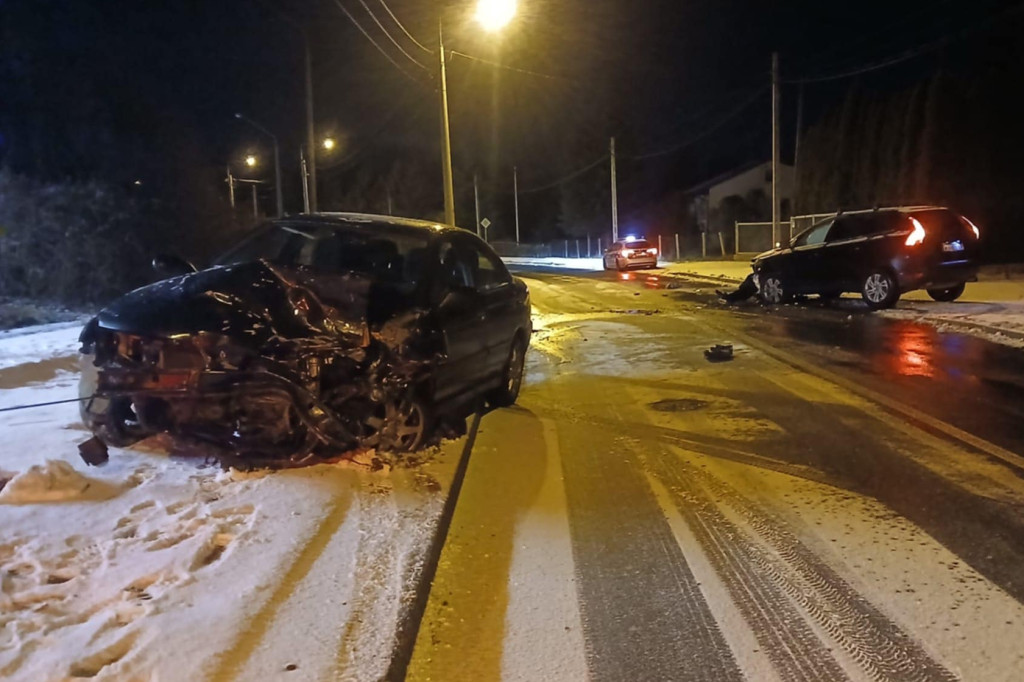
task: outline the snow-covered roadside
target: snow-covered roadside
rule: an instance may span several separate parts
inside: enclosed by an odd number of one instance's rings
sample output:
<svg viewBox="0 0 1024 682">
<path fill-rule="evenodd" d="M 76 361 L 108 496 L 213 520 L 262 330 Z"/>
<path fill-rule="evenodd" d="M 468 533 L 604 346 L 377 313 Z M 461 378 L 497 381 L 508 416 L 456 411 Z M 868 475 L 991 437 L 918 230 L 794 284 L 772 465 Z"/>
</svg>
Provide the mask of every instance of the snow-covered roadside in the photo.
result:
<svg viewBox="0 0 1024 682">
<path fill-rule="evenodd" d="M 587 258 L 529 257 L 502 257 L 503 262 L 511 266 L 523 266 L 546 267 L 580 270 L 588 270 L 595 271 L 603 269 L 602 258 Z"/>
<path fill-rule="evenodd" d="M 36 682 L 90 677 L 99 680 L 264 680 L 295 670 L 301 679 L 378 679 L 385 673 L 392 654 L 394 632 L 419 573 L 421 557 L 430 542 L 463 442 L 455 441 L 413 463 L 375 472 L 357 463 L 342 463 L 274 473 L 240 474 L 171 450 L 169 441 L 157 437 L 128 450 L 112 449 L 108 465 L 87 469 L 75 446 L 89 435 L 79 425 L 76 403 L 0 413 L 0 480 L 8 480 L 0 496 L 0 679 Z M 37 360 L 74 357 L 79 325 L 64 329 L 0 336 L 0 377 L 17 378 L 17 386 L 0 382 L 0 408 L 76 397 L 77 374 Z"/>
</svg>

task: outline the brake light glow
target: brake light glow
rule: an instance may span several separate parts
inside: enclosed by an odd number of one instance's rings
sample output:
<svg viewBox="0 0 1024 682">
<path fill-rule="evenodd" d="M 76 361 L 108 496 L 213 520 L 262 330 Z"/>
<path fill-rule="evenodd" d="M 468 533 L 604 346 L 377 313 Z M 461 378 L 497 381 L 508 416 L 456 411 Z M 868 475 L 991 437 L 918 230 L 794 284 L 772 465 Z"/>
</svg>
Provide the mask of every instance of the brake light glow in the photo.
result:
<svg viewBox="0 0 1024 682">
<path fill-rule="evenodd" d="M 963 218 L 968 224 L 972 230 L 976 238 L 980 239 L 980 231 L 978 227 L 969 219 L 965 217 Z"/>
<path fill-rule="evenodd" d="M 652 255 L 657 256 L 658 252 L 657 248 L 652 248 L 647 251 L 651 254 L 649 255 Z"/>
<path fill-rule="evenodd" d="M 630 249 L 622 249 L 621 253 L 623 258 L 624 257 L 628 257 L 632 255 L 634 250 Z"/>
<path fill-rule="evenodd" d="M 914 246 L 922 243 L 926 235 L 925 231 L 920 221 L 913 217 L 909 218 L 914 226 L 913 231 L 908 236 L 905 242 L 906 246 Z"/>
</svg>

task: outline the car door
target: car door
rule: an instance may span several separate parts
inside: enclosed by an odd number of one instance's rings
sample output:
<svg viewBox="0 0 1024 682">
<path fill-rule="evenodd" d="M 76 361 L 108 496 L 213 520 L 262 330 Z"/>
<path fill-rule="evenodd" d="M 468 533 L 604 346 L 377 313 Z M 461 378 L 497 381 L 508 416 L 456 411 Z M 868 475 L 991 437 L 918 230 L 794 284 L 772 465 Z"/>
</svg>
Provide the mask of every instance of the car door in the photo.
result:
<svg viewBox="0 0 1024 682">
<path fill-rule="evenodd" d="M 791 293 L 812 293 L 819 291 L 820 283 L 825 277 L 825 273 L 823 261 L 823 249 L 825 245 L 825 239 L 834 221 L 829 220 L 812 227 L 800 235 L 794 240 L 791 250 L 791 256 L 788 263 L 788 272 L 782 274 Z"/>
<path fill-rule="evenodd" d="M 868 256 L 868 237 L 874 230 L 874 222 L 872 214 L 850 214 L 837 217 L 825 238 L 825 244 L 820 253 L 821 274 L 818 291 L 826 293 L 859 290 L 859 275 L 863 268 L 863 263 Z"/>
<path fill-rule="evenodd" d="M 439 325 L 444 342 L 445 358 L 435 373 L 435 397 L 440 400 L 452 397 L 472 388 L 485 377 L 487 369 L 487 341 L 482 332 L 485 310 L 477 290 L 474 275 L 477 255 L 461 241 L 445 239 L 439 245 L 431 298 L 436 306 Z"/>
<path fill-rule="evenodd" d="M 485 342 L 487 355 L 484 376 L 494 376 L 503 371 L 509 354 L 518 319 L 512 276 L 500 259 L 483 244 L 478 242 L 470 235 L 463 237 L 464 247 L 473 254 L 475 260 L 474 281 L 481 310 L 480 319 L 480 335 Z"/>
</svg>

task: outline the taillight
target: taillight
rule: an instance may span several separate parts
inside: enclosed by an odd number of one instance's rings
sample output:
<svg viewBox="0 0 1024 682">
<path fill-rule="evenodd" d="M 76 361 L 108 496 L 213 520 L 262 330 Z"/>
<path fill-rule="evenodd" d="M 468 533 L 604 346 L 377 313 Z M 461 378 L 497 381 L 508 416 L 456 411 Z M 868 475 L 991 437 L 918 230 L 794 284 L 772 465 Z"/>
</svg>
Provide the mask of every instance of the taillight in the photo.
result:
<svg viewBox="0 0 1024 682">
<path fill-rule="evenodd" d="M 976 238 L 980 239 L 980 231 L 978 227 L 969 219 L 963 216 L 963 220 L 966 221 L 969 226 L 972 230 Z"/>
<path fill-rule="evenodd" d="M 657 256 L 658 252 L 657 248 L 652 248 L 648 250 L 649 254 L 652 255 Z"/>
<path fill-rule="evenodd" d="M 632 249 L 622 249 L 621 253 L 622 257 L 627 258 L 632 255 L 633 251 Z"/>
<path fill-rule="evenodd" d="M 912 231 L 908 236 L 905 242 L 906 246 L 914 246 L 923 242 L 926 235 L 925 231 L 921 223 L 916 218 L 912 217 L 910 219 L 914 227 Z"/>
</svg>

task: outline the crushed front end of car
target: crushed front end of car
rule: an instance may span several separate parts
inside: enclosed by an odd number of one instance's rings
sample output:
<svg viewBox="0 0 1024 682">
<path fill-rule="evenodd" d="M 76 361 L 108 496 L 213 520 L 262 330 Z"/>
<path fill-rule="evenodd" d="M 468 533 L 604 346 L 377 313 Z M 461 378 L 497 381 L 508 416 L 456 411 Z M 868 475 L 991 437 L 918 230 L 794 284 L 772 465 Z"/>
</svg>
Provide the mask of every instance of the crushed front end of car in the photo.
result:
<svg viewBox="0 0 1024 682">
<path fill-rule="evenodd" d="M 133 291 L 99 313 L 82 331 L 81 415 L 85 424 L 95 435 L 113 446 L 125 447 L 159 432 L 209 443 L 250 462 L 305 463 L 324 453 L 338 454 L 359 446 L 411 451 L 423 444 L 428 419 L 414 392 L 441 358 L 441 345 L 430 327 L 427 311 L 405 310 L 397 314 L 373 314 L 375 282 L 356 274 L 317 278 L 301 270 L 288 270 L 260 261 L 215 268 L 170 279 Z"/>
</svg>

